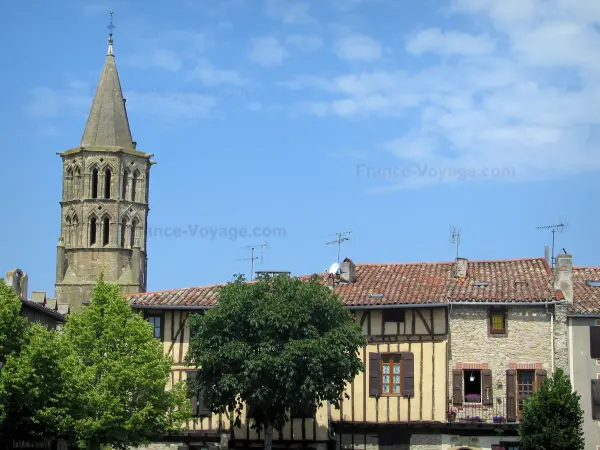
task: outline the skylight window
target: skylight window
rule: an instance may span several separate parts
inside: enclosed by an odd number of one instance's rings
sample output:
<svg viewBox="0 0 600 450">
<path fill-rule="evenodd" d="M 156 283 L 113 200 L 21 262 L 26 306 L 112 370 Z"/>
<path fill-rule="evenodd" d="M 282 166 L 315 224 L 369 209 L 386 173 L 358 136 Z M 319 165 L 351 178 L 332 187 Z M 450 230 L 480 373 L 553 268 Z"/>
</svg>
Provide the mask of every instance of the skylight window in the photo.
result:
<svg viewBox="0 0 600 450">
<path fill-rule="evenodd" d="M 588 286 L 593 287 L 600 287 L 600 280 L 589 280 L 586 282 Z"/>
<path fill-rule="evenodd" d="M 474 283 L 476 285 L 474 286 L 481 287 L 486 287 L 490 284 L 488 282 L 478 281 Z"/>
</svg>

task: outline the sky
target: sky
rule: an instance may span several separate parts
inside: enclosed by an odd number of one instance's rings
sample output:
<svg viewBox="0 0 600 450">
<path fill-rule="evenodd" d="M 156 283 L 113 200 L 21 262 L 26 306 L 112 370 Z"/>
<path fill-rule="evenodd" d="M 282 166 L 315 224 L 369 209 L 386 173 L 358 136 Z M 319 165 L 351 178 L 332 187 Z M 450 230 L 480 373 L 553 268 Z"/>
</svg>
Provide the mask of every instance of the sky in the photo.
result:
<svg viewBox="0 0 600 450">
<path fill-rule="evenodd" d="M 540 257 L 553 234 L 535 227 L 564 223 L 566 227 L 556 235 L 556 254 L 563 249 L 573 255 L 574 265 L 600 265 L 599 209 L 600 183 L 600 2 L 593 0 L 215 0 L 57 0 L 50 2 L 26 0 L 10 3 L 0 30 L 5 61 L 0 76 L 0 145 L 4 158 L 0 168 L 0 190 L 5 201 L 0 226 L 0 270 L 20 268 L 29 275 L 29 289 L 54 293 L 56 246 L 60 234 L 61 158 L 56 153 L 78 146 L 107 51 L 109 9 L 114 9 L 114 50 L 134 140 L 158 163 L 151 168 L 148 250 L 148 291 L 227 282 L 237 273 L 250 274 L 251 246 L 255 246 L 255 270 L 285 270 L 297 274 L 320 273 L 337 260 L 336 232 L 352 231 L 341 245 L 341 255 L 358 263 L 383 262 L 449 261 L 455 259 L 457 247 L 450 242 L 451 226 L 460 229 L 460 255 L 471 260 Z"/>
</svg>

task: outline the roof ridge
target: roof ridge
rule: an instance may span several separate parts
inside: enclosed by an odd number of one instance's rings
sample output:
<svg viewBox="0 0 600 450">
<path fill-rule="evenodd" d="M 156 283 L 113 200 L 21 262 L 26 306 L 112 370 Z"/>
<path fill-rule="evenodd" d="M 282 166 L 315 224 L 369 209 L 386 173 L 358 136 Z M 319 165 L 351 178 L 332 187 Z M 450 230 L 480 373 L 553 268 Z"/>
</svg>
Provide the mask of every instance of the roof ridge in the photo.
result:
<svg viewBox="0 0 600 450">
<path fill-rule="evenodd" d="M 355 266 L 375 266 L 392 265 L 396 266 L 409 265 L 443 265 L 454 264 L 456 261 L 433 261 L 429 262 L 425 261 L 421 261 L 419 262 L 394 262 L 372 263 L 355 263 Z M 482 260 L 467 260 L 469 264 L 474 263 L 498 263 L 507 262 L 530 261 L 535 261 L 540 260 L 545 261 L 545 257 L 528 257 L 526 258 L 498 259 Z"/>
</svg>

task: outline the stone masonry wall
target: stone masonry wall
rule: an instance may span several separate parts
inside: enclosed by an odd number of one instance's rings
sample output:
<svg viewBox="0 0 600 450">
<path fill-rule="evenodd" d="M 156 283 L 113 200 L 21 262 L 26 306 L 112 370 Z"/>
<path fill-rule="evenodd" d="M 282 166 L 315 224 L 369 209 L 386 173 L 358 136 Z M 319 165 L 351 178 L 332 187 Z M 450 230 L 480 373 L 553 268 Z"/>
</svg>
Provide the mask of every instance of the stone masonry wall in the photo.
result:
<svg viewBox="0 0 600 450">
<path fill-rule="evenodd" d="M 459 306 L 453 305 L 450 314 L 449 378 L 448 385 L 449 401 L 452 401 L 452 371 L 456 368 L 457 363 L 486 364 L 492 373 L 492 396 L 496 413 L 505 417 L 506 381 L 506 369 L 514 368 L 514 364 L 528 364 L 533 368 L 542 368 L 551 371 L 551 338 L 550 315 L 543 306 L 537 307 L 522 306 L 508 307 L 507 314 L 507 335 L 490 335 L 488 331 L 488 308 L 484 306 Z M 492 415 L 491 410 L 487 415 Z"/>
<path fill-rule="evenodd" d="M 568 339 L 567 305 L 556 305 L 555 310 L 554 335 L 555 370 L 556 369 L 562 368 L 565 374 L 569 374 Z"/>
</svg>

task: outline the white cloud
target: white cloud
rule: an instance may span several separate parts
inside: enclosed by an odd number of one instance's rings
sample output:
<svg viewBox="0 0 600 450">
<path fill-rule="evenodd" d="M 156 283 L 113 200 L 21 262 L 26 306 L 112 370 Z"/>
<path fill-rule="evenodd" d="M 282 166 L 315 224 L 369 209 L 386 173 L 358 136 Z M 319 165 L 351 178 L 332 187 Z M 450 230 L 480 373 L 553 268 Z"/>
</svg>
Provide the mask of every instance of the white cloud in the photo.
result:
<svg viewBox="0 0 600 450">
<path fill-rule="evenodd" d="M 347 60 L 362 61 L 372 61 L 381 58 L 382 54 L 381 45 L 371 37 L 363 35 L 356 34 L 341 38 L 334 44 L 334 51 L 339 58 Z"/>
<path fill-rule="evenodd" d="M 183 58 L 179 55 L 172 51 L 164 49 L 157 49 L 148 53 L 135 55 L 127 60 L 127 64 L 133 66 L 141 68 L 157 68 L 174 72 L 178 72 L 182 68 L 183 62 Z"/>
<path fill-rule="evenodd" d="M 416 55 L 420 55 L 426 53 L 438 53 L 444 55 L 458 54 L 467 55 L 481 55 L 491 53 L 494 49 L 495 45 L 493 41 L 486 36 L 474 36 L 467 33 L 452 31 L 443 32 L 437 28 L 429 28 L 419 32 L 407 42 L 406 47 L 408 52 Z"/>
<path fill-rule="evenodd" d="M 285 24 L 307 24 L 314 23 L 315 19 L 308 13 L 311 5 L 308 1 L 292 0 L 294 1 L 284 0 L 265 0 L 264 2 L 265 12 L 268 16 L 282 21 Z"/>
<path fill-rule="evenodd" d="M 315 35 L 307 34 L 301 34 L 297 35 L 291 35 L 286 37 L 286 43 L 294 46 L 301 50 L 301 51 L 310 52 L 319 50 L 322 46 L 323 42 L 321 38 Z"/>
<path fill-rule="evenodd" d="M 192 92 L 129 92 L 127 106 L 138 115 L 147 115 L 154 116 L 168 123 L 176 123 L 181 120 L 187 120 L 202 119 L 208 117 L 217 104 L 216 100 L 211 97 Z"/>
<path fill-rule="evenodd" d="M 304 112 L 323 117 L 331 115 L 349 118 L 381 117 L 402 117 L 402 135 L 380 144 L 382 150 L 409 164 L 426 164 L 431 167 L 512 170 L 517 179 L 546 178 L 600 170 L 600 115 L 597 111 L 600 103 L 600 59 L 593 57 L 600 46 L 600 3 L 559 0 L 449 0 L 454 13 L 460 13 L 477 28 L 489 30 L 489 35 L 469 34 L 463 29 L 441 31 L 433 27 L 410 37 L 406 45 L 409 56 L 431 52 L 432 56 L 415 68 L 410 62 L 403 61 L 404 70 L 387 70 L 340 74 L 332 77 L 309 75 L 299 76 L 280 84 L 291 89 L 311 89 L 325 94 L 321 101 L 300 103 L 298 107 Z M 396 180 L 399 185 L 419 185 L 450 180 L 429 178 L 416 180 Z"/>
<path fill-rule="evenodd" d="M 29 100 L 25 105 L 24 110 L 25 114 L 32 118 L 43 119 L 47 119 L 56 118 L 62 115 L 69 114 L 76 114 L 80 113 L 91 106 L 92 96 L 86 83 L 74 81 L 67 84 L 65 88 L 59 90 L 47 87 L 41 86 L 31 89 L 28 93 Z"/>
<path fill-rule="evenodd" d="M 199 62 L 189 75 L 189 80 L 197 80 L 208 86 L 214 86 L 227 84 L 230 85 L 240 85 L 244 84 L 244 81 L 236 71 L 232 70 L 225 70 L 216 68 L 211 62 L 204 58 L 199 60 Z"/>
<path fill-rule="evenodd" d="M 253 40 L 249 54 L 249 59 L 254 62 L 263 66 L 268 67 L 280 65 L 288 56 L 288 52 L 275 37 L 261 37 Z"/>
</svg>

